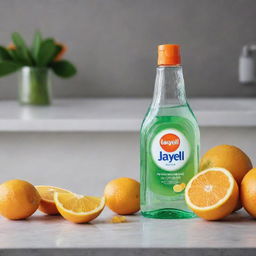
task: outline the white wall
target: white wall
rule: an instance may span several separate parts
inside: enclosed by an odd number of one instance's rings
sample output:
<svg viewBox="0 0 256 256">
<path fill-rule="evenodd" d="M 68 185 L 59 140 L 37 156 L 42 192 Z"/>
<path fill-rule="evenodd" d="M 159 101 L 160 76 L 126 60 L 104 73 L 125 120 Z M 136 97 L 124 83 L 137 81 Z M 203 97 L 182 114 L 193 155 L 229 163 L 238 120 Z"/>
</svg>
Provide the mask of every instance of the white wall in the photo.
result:
<svg viewBox="0 0 256 256">
<path fill-rule="evenodd" d="M 163 43 L 176 43 L 181 44 L 187 95 L 191 97 L 242 97 L 256 95 L 255 86 L 239 86 L 237 72 L 239 55 L 243 45 L 256 42 L 255 21 L 256 0 L 250 0 L 142 0 L 136 1 L 111 0 L 0 0 L 0 27 L 1 34 L 0 45 L 9 45 L 11 32 L 18 31 L 30 42 L 35 29 L 40 29 L 46 37 L 54 37 L 58 40 L 67 44 L 69 50 L 65 58 L 72 60 L 77 65 L 79 72 L 73 79 L 54 79 L 53 89 L 55 97 L 152 97 L 153 86 L 155 77 L 156 53 L 156 45 Z M 17 81 L 15 76 L 10 76 L 0 79 L 0 99 L 16 99 L 17 89 Z"/>
</svg>

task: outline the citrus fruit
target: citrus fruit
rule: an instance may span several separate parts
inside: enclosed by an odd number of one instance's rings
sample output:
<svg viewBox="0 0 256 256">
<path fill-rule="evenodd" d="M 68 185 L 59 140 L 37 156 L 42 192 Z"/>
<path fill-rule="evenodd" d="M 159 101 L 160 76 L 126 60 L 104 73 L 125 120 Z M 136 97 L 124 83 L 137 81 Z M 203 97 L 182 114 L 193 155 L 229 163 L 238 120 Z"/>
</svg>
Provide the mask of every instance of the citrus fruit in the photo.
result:
<svg viewBox="0 0 256 256">
<path fill-rule="evenodd" d="M 256 218 L 256 168 L 254 168 L 248 172 L 244 177 L 241 184 L 240 191 L 240 197 L 242 204 L 245 209 L 251 216 Z"/>
<path fill-rule="evenodd" d="M 113 224 L 119 223 L 123 223 L 127 222 L 127 220 L 125 216 L 113 216 L 111 220 L 111 223 L 115 223 Z"/>
<path fill-rule="evenodd" d="M 118 214 L 122 214 L 122 215 L 135 213 L 140 210 L 140 183 L 135 180 L 130 178 L 122 177 L 123 178 L 118 178 L 111 181 L 107 184 L 105 188 L 104 193 L 106 200 L 106 205 L 113 211 Z"/>
<path fill-rule="evenodd" d="M 59 214 L 59 213 L 55 204 L 54 199 L 54 192 L 69 192 L 67 190 L 52 186 L 38 185 L 40 186 L 35 186 L 41 197 L 41 199 L 40 204 L 38 209 L 42 212 L 47 214 L 52 215 Z"/>
<path fill-rule="evenodd" d="M 85 196 L 72 193 L 67 193 L 55 192 L 54 195 L 54 201 L 59 212 L 64 218 L 72 222 L 77 223 L 86 223 L 91 221 L 97 217 L 102 211 L 104 209 L 105 203 L 105 198 L 101 197 Z"/>
<path fill-rule="evenodd" d="M 231 173 L 227 170 L 223 168 L 212 168 L 203 171 L 199 173 L 190 180 L 186 187 L 185 194 L 186 201 L 190 209 L 199 216 L 205 219 L 210 220 L 217 220 L 223 218 L 231 213 L 235 208 L 237 204 L 239 194 L 238 190 L 238 186 L 236 182 Z"/>
<path fill-rule="evenodd" d="M 240 210 L 242 207 L 241 201 L 239 196 L 237 204 L 234 210 L 234 212 Z"/>
<path fill-rule="evenodd" d="M 38 208 L 40 201 L 40 196 L 38 192 L 35 187 L 31 184 L 25 181 L 16 179 L 17 180 L 10 180 L 5 182 L 0 185 L 0 214 L 5 217 L 13 220 L 24 219 L 32 215 Z"/>
<path fill-rule="evenodd" d="M 251 161 L 247 155 L 240 149 L 234 146 L 228 145 L 220 145 L 212 148 L 204 154 L 205 155 L 201 158 L 200 165 L 200 171 L 210 168 L 215 167 L 219 167 L 224 168 L 231 172 L 238 184 L 239 186 L 245 174 L 251 169 L 252 169 L 252 165 Z"/>
<path fill-rule="evenodd" d="M 173 188 L 174 192 L 178 193 L 183 191 L 185 189 L 186 185 L 185 183 L 180 183 L 182 184 L 177 184 L 173 186 Z"/>
</svg>

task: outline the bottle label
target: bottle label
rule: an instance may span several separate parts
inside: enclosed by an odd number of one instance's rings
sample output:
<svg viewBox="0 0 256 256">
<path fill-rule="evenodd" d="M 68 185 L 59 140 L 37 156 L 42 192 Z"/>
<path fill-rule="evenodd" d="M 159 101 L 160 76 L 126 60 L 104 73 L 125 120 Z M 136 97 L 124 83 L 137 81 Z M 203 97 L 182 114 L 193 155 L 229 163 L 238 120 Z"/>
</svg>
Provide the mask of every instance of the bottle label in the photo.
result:
<svg viewBox="0 0 256 256">
<path fill-rule="evenodd" d="M 157 120 L 145 134 L 143 134 L 145 141 L 145 150 L 144 147 L 142 156 L 145 160 L 142 164 L 143 170 L 146 174 L 144 177 L 146 186 L 158 199 L 156 200 L 171 200 L 173 201 L 183 199 L 186 185 L 189 181 L 198 171 L 198 157 L 197 134 L 197 127 L 186 118 L 179 116 L 158 116 Z"/>
<path fill-rule="evenodd" d="M 163 170 L 168 171 L 176 171 L 182 168 L 187 162 L 189 158 L 190 154 L 190 147 L 187 139 L 184 134 L 179 131 L 175 129 L 166 129 L 158 133 L 154 138 L 151 145 L 151 151 L 152 157 L 156 165 Z"/>
</svg>

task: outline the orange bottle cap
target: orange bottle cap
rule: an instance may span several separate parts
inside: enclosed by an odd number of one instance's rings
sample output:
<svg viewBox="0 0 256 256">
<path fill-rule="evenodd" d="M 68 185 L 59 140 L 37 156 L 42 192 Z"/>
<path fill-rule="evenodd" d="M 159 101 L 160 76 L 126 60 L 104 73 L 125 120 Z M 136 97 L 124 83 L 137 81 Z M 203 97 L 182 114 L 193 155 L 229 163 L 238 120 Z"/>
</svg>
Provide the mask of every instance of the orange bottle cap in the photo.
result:
<svg viewBox="0 0 256 256">
<path fill-rule="evenodd" d="M 180 51 L 180 47 L 179 45 L 171 44 L 165 44 L 163 45 L 159 45 L 158 48 L 158 65 L 168 66 L 171 65 L 180 65 L 181 63 Z"/>
</svg>

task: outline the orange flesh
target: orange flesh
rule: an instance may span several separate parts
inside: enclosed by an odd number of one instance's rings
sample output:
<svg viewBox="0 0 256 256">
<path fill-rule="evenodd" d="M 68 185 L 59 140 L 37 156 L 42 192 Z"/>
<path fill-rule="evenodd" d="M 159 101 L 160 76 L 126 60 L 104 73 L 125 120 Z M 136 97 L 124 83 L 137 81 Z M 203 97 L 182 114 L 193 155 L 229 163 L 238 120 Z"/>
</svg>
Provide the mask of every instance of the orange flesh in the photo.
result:
<svg viewBox="0 0 256 256">
<path fill-rule="evenodd" d="M 78 213 L 82 213 L 94 210 L 95 209 L 99 206 L 101 202 L 101 198 L 89 196 L 86 196 L 76 197 L 72 194 L 65 193 L 61 193 L 58 197 L 59 202 L 62 203 L 62 204 L 64 208 L 72 211 Z"/>
<path fill-rule="evenodd" d="M 114 216 L 113 218 L 112 216 L 111 222 L 114 223 L 122 223 L 127 222 L 127 220 L 125 216 Z"/>
<path fill-rule="evenodd" d="M 50 189 L 46 191 L 39 191 L 40 194 L 42 198 L 46 200 L 53 201 L 53 197 L 54 193 L 56 190 L 52 189 Z"/>
<path fill-rule="evenodd" d="M 55 187 L 49 187 L 45 186 L 45 187 L 36 186 L 36 188 L 38 191 L 42 199 L 45 200 L 54 202 L 54 192 L 63 192 L 63 193 L 67 192 L 66 190 Z"/>
<path fill-rule="evenodd" d="M 230 186 L 230 182 L 228 178 L 224 173 L 217 171 L 210 171 L 202 175 L 198 176 L 198 178 L 193 181 L 189 190 L 188 193 L 190 200 L 193 204 L 199 207 L 206 207 L 214 205 L 223 198 L 225 197 Z"/>
</svg>

